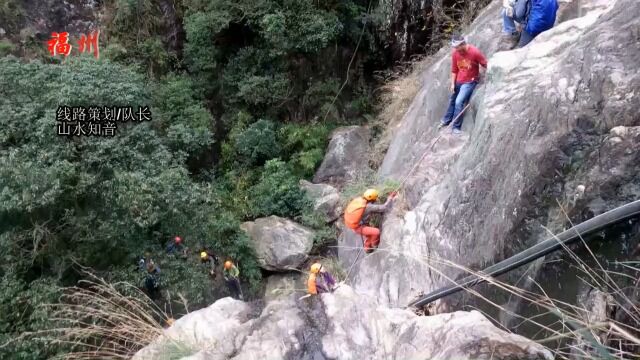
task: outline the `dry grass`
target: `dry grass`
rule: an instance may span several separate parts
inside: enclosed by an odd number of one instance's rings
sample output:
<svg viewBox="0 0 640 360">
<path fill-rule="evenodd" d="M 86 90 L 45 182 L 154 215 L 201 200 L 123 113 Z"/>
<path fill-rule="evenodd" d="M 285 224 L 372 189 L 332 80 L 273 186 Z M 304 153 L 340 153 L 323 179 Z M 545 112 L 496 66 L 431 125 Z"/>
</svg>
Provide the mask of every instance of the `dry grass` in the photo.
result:
<svg viewBox="0 0 640 360">
<path fill-rule="evenodd" d="M 139 350 L 150 343 L 162 334 L 163 326 L 171 322 L 171 318 L 157 307 L 148 297 L 133 285 L 126 283 L 109 284 L 102 279 L 87 273 L 89 280 L 80 281 L 77 286 L 66 289 L 58 304 L 49 304 L 52 321 L 57 324 L 57 328 L 30 335 L 38 339 L 70 349 L 60 358 L 77 360 L 92 359 L 129 359 Z"/>
<path fill-rule="evenodd" d="M 542 344 L 555 343 L 557 347 L 549 349 L 559 358 L 578 358 L 591 359 L 595 357 L 611 359 L 638 359 L 640 352 L 640 262 L 625 262 L 617 263 L 627 271 L 623 272 L 605 269 L 587 245 L 581 237 L 583 245 L 596 265 L 590 266 L 570 249 L 563 245 L 563 249 L 570 257 L 572 263 L 580 272 L 580 279 L 591 288 L 601 291 L 610 302 L 608 306 L 616 310 L 616 316 L 596 320 L 591 309 L 553 299 L 546 293 L 544 287 L 533 279 L 529 278 L 538 291 L 526 290 L 503 282 L 445 259 L 433 258 L 416 258 L 414 254 L 401 254 L 413 258 L 453 284 L 457 282 L 442 271 L 443 268 L 452 268 L 467 274 L 476 276 L 492 286 L 541 310 L 537 315 L 527 318 L 488 298 L 473 288 L 464 289 L 465 292 L 481 299 L 488 304 L 520 321 L 519 325 L 528 324 L 542 332 L 549 334 L 546 338 L 535 340 Z M 544 323 L 538 319 L 549 315 L 554 316 L 558 320 L 553 324 Z M 414 309 L 419 313 L 431 313 L 438 305 L 432 304 L 426 309 Z M 630 281 L 634 284 L 625 288 L 620 283 Z M 559 204 L 567 220 L 571 223 L 563 207 Z"/>
</svg>

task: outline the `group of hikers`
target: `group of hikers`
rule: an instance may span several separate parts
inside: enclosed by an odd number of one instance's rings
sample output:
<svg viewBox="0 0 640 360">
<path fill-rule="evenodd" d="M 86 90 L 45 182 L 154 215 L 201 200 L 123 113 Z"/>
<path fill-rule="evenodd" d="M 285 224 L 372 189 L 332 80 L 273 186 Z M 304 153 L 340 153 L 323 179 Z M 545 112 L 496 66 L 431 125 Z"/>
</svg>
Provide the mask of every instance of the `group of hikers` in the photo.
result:
<svg viewBox="0 0 640 360">
<path fill-rule="evenodd" d="M 475 88 L 481 80 L 480 67 L 487 69 L 487 59 L 479 49 L 469 44 L 463 36 L 457 34 L 452 37 L 451 45 L 454 49 L 452 55 L 450 91 L 449 103 L 446 112 L 440 122 L 440 127 L 446 127 L 453 122 L 452 128 L 453 134 L 460 134 L 464 116 L 463 112 L 472 95 Z M 503 6 L 501 11 L 502 21 L 502 39 L 500 45 L 500 50 L 511 50 L 516 47 L 521 48 L 528 44 L 541 33 L 550 29 L 554 26 L 559 6 L 557 0 L 503 0 Z"/>
<path fill-rule="evenodd" d="M 144 288 L 152 299 L 158 298 L 160 290 L 160 269 L 156 262 L 152 259 L 150 253 L 147 252 L 138 262 L 139 270 L 144 273 Z M 226 260 L 223 266 L 223 277 L 230 293 L 233 298 L 243 300 L 243 296 L 240 283 L 240 272 L 237 266 L 230 260 Z M 211 278 L 215 279 L 217 274 L 216 269 L 219 263 L 219 258 L 211 251 L 205 249 L 200 252 L 200 263 L 206 270 Z M 181 237 L 177 236 L 168 245 L 166 250 L 168 255 L 175 255 L 179 254 L 183 259 L 188 259 L 189 249 L 184 245 Z"/>
<path fill-rule="evenodd" d="M 461 133 L 464 109 L 481 78 L 480 67 L 487 68 L 487 59 L 479 49 L 467 43 L 466 39 L 460 35 L 453 35 L 450 45 L 454 48 L 452 55 L 450 94 L 448 107 L 440 123 L 441 128 L 453 123 L 453 133 Z M 541 33 L 553 27 L 558 9 L 557 0 L 503 0 L 502 17 L 502 36 L 501 50 L 510 50 L 516 47 L 520 48 L 525 46 Z M 364 252 L 368 254 L 374 251 L 380 243 L 380 229 L 369 224 L 368 220 L 371 214 L 387 212 L 392 206 L 396 193 L 392 191 L 384 204 L 375 204 L 379 196 L 377 189 L 368 189 L 361 195 L 351 200 L 344 211 L 344 225 L 360 236 Z M 333 291 L 336 287 L 336 281 L 320 262 L 315 262 L 310 266 L 307 284 L 307 292 L 312 295 Z M 230 259 L 224 262 L 223 274 L 227 287 L 234 298 L 243 299 L 239 278 L 239 269 Z M 146 272 L 145 287 L 150 294 L 158 292 L 160 268 L 150 259 L 141 259 L 141 268 Z M 200 254 L 200 260 L 207 268 L 210 276 L 215 278 L 218 257 L 204 249 Z M 166 248 L 169 254 L 180 254 L 186 258 L 188 252 L 179 236 Z"/>
<path fill-rule="evenodd" d="M 390 210 L 397 194 L 395 191 L 390 192 L 384 204 L 375 204 L 379 197 L 379 192 L 375 189 L 371 189 L 366 190 L 362 195 L 351 200 L 344 211 L 344 224 L 355 233 L 360 235 L 364 252 L 368 254 L 373 252 L 379 245 L 380 241 L 380 229 L 370 225 L 369 220 L 371 215 L 376 213 L 383 214 Z M 320 262 L 316 262 L 311 265 L 307 282 L 307 291 L 309 295 L 314 295 L 332 291 L 337 288 L 335 279 L 323 266 Z"/>
<path fill-rule="evenodd" d="M 440 121 L 440 127 L 448 127 L 453 121 L 452 132 L 460 135 L 463 121 L 463 112 L 481 78 L 480 67 L 487 69 L 487 60 L 484 54 L 477 48 L 469 44 L 463 36 L 457 34 L 452 37 L 451 45 L 454 49 L 452 53 L 451 80 L 449 88 L 450 94 L 448 106 L 444 116 Z M 501 10 L 502 24 L 502 36 L 500 50 L 510 50 L 524 47 L 540 34 L 550 29 L 554 26 L 559 6 L 557 0 L 503 0 L 503 6 Z M 344 222 L 347 227 L 363 238 L 363 248 L 366 253 L 372 252 L 380 244 L 380 229 L 368 225 L 366 221 L 368 215 L 375 213 L 384 213 L 390 209 L 397 193 L 392 192 L 385 203 L 381 205 L 374 204 L 378 198 L 378 191 L 374 189 L 367 189 L 363 195 L 351 200 L 344 212 Z M 333 290 L 335 286 L 335 281 L 331 275 L 325 271 L 320 263 L 313 263 L 310 268 L 310 272 L 307 283 L 307 290 L 309 294 L 317 294 Z"/>
</svg>

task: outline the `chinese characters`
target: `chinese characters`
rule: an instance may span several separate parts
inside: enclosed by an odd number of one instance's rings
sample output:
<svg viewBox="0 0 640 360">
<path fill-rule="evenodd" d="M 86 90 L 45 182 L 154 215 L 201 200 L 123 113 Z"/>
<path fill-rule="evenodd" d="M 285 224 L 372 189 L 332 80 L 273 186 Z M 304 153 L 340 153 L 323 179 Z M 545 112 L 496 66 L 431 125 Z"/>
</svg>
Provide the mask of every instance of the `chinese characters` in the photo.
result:
<svg viewBox="0 0 640 360">
<path fill-rule="evenodd" d="M 96 136 L 111 137 L 115 135 L 116 127 L 116 122 L 125 122 L 129 121 L 134 122 L 151 121 L 151 113 L 148 106 L 138 107 L 137 111 L 130 107 L 105 107 L 91 106 L 87 108 L 83 107 L 79 107 L 59 106 L 56 113 L 57 127 L 57 134 L 63 136 Z"/>
<path fill-rule="evenodd" d="M 72 46 L 69 42 L 69 32 L 53 32 L 51 38 L 47 43 L 49 52 L 52 56 L 63 55 L 66 57 L 71 53 Z M 85 52 L 90 53 L 93 51 L 94 56 L 97 60 L 99 57 L 99 49 L 98 45 L 99 31 L 94 31 L 86 35 L 82 34 L 77 42 L 79 53 Z"/>
</svg>

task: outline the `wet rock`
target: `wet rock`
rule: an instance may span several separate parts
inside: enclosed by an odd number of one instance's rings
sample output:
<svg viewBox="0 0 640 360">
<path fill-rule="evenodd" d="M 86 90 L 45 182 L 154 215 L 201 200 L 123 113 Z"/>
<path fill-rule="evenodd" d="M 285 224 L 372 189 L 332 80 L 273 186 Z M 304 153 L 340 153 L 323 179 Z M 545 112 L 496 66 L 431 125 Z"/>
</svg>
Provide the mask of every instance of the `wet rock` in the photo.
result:
<svg viewBox="0 0 640 360">
<path fill-rule="evenodd" d="M 193 335 L 184 333 L 195 330 L 182 324 L 194 322 L 203 312 L 207 318 L 221 322 L 210 324 L 202 341 L 190 346 L 193 353 L 181 359 L 218 359 L 228 356 L 233 359 L 295 358 L 308 360 L 325 359 L 400 359 L 416 358 L 437 359 L 553 359 L 551 353 L 543 347 L 520 336 L 503 332 L 492 325 L 490 321 L 478 312 L 459 312 L 428 317 L 420 317 L 407 310 L 391 309 L 379 306 L 375 299 L 361 296 L 347 286 L 341 286 L 334 293 L 300 299 L 297 295 L 270 301 L 257 319 L 244 318 L 245 322 L 241 324 L 237 309 L 232 307 L 233 313 L 229 315 L 216 304 L 235 300 L 223 299 L 206 309 L 194 312 L 177 321 L 166 333 L 171 332 L 175 339 L 191 344 Z M 134 360 L 147 360 L 147 356 L 167 345 L 168 337 L 163 336 L 137 354 Z M 217 349 L 223 343 L 217 341 L 225 341 L 223 348 Z"/>
<path fill-rule="evenodd" d="M 314 233 L 309 229 L 290 220 L 274 216 L 263 218 L 259 218 L 252 222 L 245 222 L 240 226 L 250 237 L 261 267 L 267 270 L 278 271 L 284 271 L 295 268 L 302 264 L 307 259 L 307 255 L 311 250 L 313 245 Z"/>
<path fill-rule="evenodd" d="M 370 135 L 370 131 L 366 127 L 356 126 L 337 128 L 332 134 L 330 142 L 328 146 L 324 160 L 313 178 L 313 183 L 328 183 L 339 187 L 363 177 L 370 171 L 368 164 L 368 155 Z"/>
<path fill-rule="evenodd" d="M 314 184 L 302 179 L 299 183 L 301 187 L 311 199 L 314 203 L 314 210 L 318 211 L 324 218 L 325 222 L 331 222 L 336 220 L 340 216 L 342 209 L 340 202 L 340 196 L 337 189 L 329 185 L 323 184 Z"/>
<path fill-rule="evenodd" d="M 594 329 L 591 333 L 594 337 L 597 337 L 601 344 L 605 344 L 607 339 L 607 334 L 603 331 L 597 331 L 601 324 L 609 320 L 613 312 L 614 300 L 612 296 L 599 290 L 584 286 L 578 297 L 577 305 L 581 310 L 581 326 Z M 590 341 L 581 336 L 580 333 L 576 333 L 576 339 L 571 349 L 571 359 L 599 358 L 597 350 L 590 345 Z"/>
</svg>

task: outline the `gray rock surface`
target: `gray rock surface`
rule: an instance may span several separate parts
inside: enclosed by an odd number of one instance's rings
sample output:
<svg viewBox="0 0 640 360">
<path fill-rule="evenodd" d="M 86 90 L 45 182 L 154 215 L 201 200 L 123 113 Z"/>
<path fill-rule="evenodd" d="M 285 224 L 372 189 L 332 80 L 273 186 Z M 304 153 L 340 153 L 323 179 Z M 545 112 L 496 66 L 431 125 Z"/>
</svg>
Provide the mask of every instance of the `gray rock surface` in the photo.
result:
<svg viewBox="0 0 640 360">
<path fill-rule="evenodd" d="M 228 297 L 219 300 L 207 308 L 189 314 L 179 319 L 169 328 L 164 331 L 163 335 L 134 355 L 133 360 L 151 359 L 156 360 L 162 359 L 177 358 L 176 354 L 184 354 L 183 359 L 199 359 L 204 357 L 187 357 L 198 353 L 205 349 L 215 349 L 215 351 L 210 351 L 205 359 L 216 360 L 226 359 L 233 354 L 247 335 L 244 329 L 250 321 L 251 308 L 244 302 Z"/>
<path fill-rule="evenodd" d="M 321 214 L 326 222 L 331 222 L 336 220 L 340 215 L 343 209 L 340 200 L 340 196 L 337 189 L 327 184 L 314 184 L 305 180 L 300 180 L 300 186 L 313 201 L 314 203 L 314 209 Z"/>
<path fill-rule="evenodd" d="M 347 286 L 342 286 L 333 293 L 302 299 L 294 295 L 269 302 L 258 318 L 248 318 L 249 309 L 246 304 L 229 298 L 222 299 L 210 306 L 182 317 L 157 340 L 136 355 L 133 360 L 160 359 L 159 354 L 175 344 L 182 344 L 182 356 L 173 355 L 172 359 L 314 359 L 488 359 L 553 359 L 551 353 L 543 347 L 517 335 L 507 333 L 496 328 L 478 312 L 458 312 L 428 317 L 420 317 L 407 310 L 381 308 L 374 299 L 360 296 Z M 208 326 L 202 326 L 206 321 L 216 321 Z"/>
<path fill-rule="evenodd" d="M 259 218 L 252 222 L 245 222 L 240 226 L 250 237 L 261 267 L 267 270 L 278 271 L 284 271 L 298 267 L 301 264 L 307 259 L 307 255 L 311 250 L 313 245 L 314 235 L 313 231 L 299 224 L 287 219 L 274 216 Z"/>
<path fill-rule="evenodd" d="M 267 278 L 267 284 L 265 290 L 264 300 L 268 302 L 283 298 L 289 297 L 292 294 L 296 293 L 302 295 L 306 291 L 306 287 L 301 276 L 297 273 L 291 273 L 289 274 L 280 274 L 272 275 Z"/>
<path fill-rule="evenodd" d="M 336 129 L 332 134 L 325 156 L 321 165 L 317 171 L 313 179 L 313 183 L 326 183 L 340 187 L 345 184 L 361 178 L 366 175 L 371 171 L 368 164 L 368 153 L 370 136 L 370 132 L 368 128 L 359 126 L 350 126 Z"/>
<path fill-rule="evenodd" d="M 604 323 L 610 320 L 614 310 L 615 300 L 611 295 L 585 285 L 578 297 L 578 307 L 581 309 L 578 314 L 582 324 L 586 327 L 592 328 L 591 335 L 595 338 L 602 344 L 607 344 L 607 332 L 595 330 L 602 327 L 598 324 Z M 577 334 L 571 349 L 571 359 L 599 358 L 597 350 L 593 348 L 588 340 L 584 338 L 581 334 Z"/>
<path fill-rule="evenodd" d="M 358 262 L 350 281 L 358 292 L 374 296 L 390 306 L 403 306 L 421 291 L 430 292 L 465 272 L 449 263 L 475 269 L 481 269 L 547 237 L 543 225 L 556 232 L 565 226 L 555 199 L 564 202 L 575 195 L 578 184 L 586 189 L 570 211 L 574 221 L 579 221 L 638 198 L 640 194 L 640 161 L 635 134 L 640 122 L 637 111 L 640 106 L 640 76 L 636 68 L 640 60 L 640 44 L 634 34 L 640 23 L 640 8 L 633 0 L 617 0 L 603 6 L 585 8 L 585 16 L 558 24 L 555 28 L 540 35 L 524 49 L 495 53 L 500 28 L 499 13 L 501 1 L 493 1 L 470 27 L 469 41 L 490 56 L 487 80 L 476 91 L 464 123 L 462 136 L 455 136 L 446 130 L 439 132 L 436 127 L 446 105 L 450 60 L 449 49 L 443 49 L 434 63 L 423 75 L 424 84 L 396 132 L 379 172 L 381 178 L 401 179 L 440 135 L 432 150 L 409 179 L 401 194 L 400 204 L 384 219 L 380 250 Z M 347 231 L 345 243 L 358 243 L 357 235 Z"/>
<path fill-rule="evenodd" d="M 433 290 L 465 272 L 451 264 L 480 269 L 548 236 L 542 225 L 555 232 L 566 226 L 555 200 L 564 204 L 573 221 L 579 221 L 640 197 L 640 118 L 637 111 L 640 107 L 639 41 L 640 9 L 635 0 L 611 0 L 608 5 L 580 8 L 551 30 L 542 34 L 524 49 L 495 53 L 500 26 L 499 15 L 501 0 L 495 0 L 471 26 L 469 40 L 489 56 L 490 69 L 485 83 L 476 90 L 460 136 L 435 130 L 446 105 L 450 49 L 443 49 L 424 75 L 424 85 L 399 126 L 379 172 L 380 178 L 402 178 L 437 138 L 432 150 L 409 179 L 392 213 L 384 220 L 381 248 L 371 255 L 362 255 L 349 279 L 354 288 L 343 285 L 333 293 L 302 299 L 296 294 L 271 297 L 257 319 L 251 317 L 250 307 L 229 298 L 179 319 L 171 329 L 174 344 L 191 344 L 182 359 L 261 359 L 265 358 L 336 359 L 452 358 L 461 359 L 553 359 L 551 352 L 523 337 L 500 331 L 478 312 L 460 312 L 420 317 L 394 306 L 403 306 L 419 292 Z M 342 181 L 349 166 L 345 164 L 345 144 L 333 137 L 323 174 L 335 171 L 332 179 Z M 265 263 L 265 257 L 275 258 L 283 240 L 265 240 L 267 227 L 244 223 Z M 141 351 L 135 360 L 141 360 L 172 341 L 165 336 Z M 194 329 L 200 312 L 217 312 L 207 317 L 217 325 Z M 346 230 L 340 243 L 359 244 L 359 236 Z M 267 288 L 274 289 L 289 280 L 275 277 Z M 295 229 L 278 232 L 277 238 L 289 236 Z"/>
<path fill-rule="evenodd" d="M 384 21 L 380 23 L 380 30 L 386 40 L 390 57 L 393 61 L 408 60 L 415 54 L 424 54 L 426 48 L 434 42 L 433 37 L 437 37 L 436 43 L 440 41 L 439 37 L 444 37 L 448 36 L 437 31 L 450 22 L 452 15 L 459 19 L 460 15 L 469 16 L 472 9 L 476 9 L 486 3 L 486 0 L 379 0 L 376 12 L 383 16 Z"/>
</svg>

